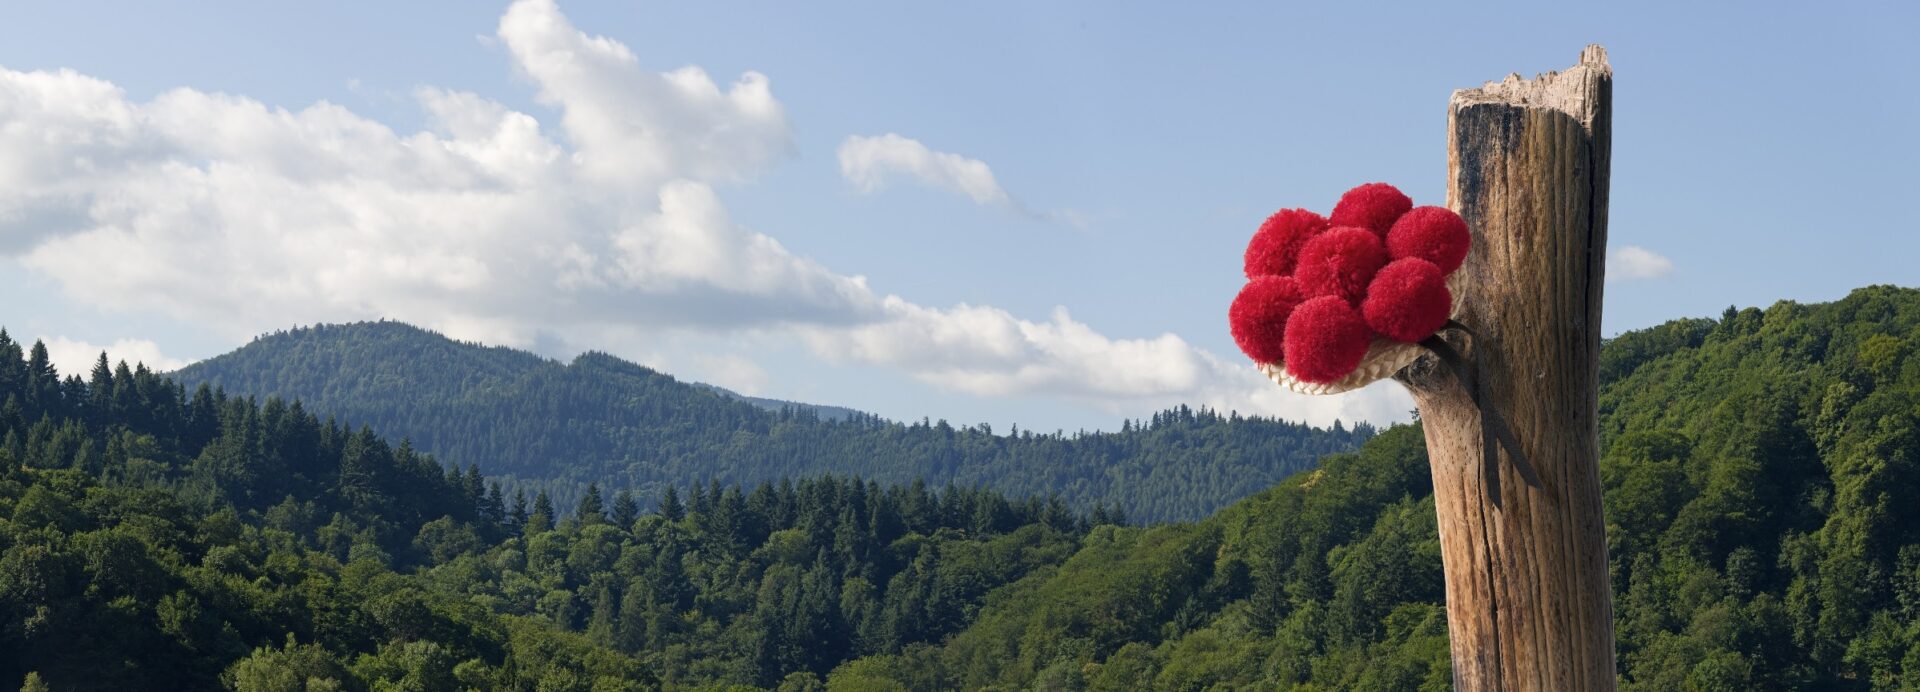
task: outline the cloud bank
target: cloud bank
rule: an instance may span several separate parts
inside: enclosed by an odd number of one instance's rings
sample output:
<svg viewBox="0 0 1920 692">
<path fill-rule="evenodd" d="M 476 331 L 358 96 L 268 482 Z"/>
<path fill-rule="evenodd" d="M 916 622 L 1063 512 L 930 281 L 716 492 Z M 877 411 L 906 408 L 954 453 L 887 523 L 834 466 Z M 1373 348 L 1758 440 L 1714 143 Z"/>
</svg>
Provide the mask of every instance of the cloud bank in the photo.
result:
<svg viewBox="0 0 1920 692">
<path fill-rule="evenodd" d="M 166 356 L 155 342 L 142 339 L 119 339 L 108 345 L 103 346 L 59 336 L 49 337 L 44 336 L 39 339 L 45 344 L 50 361 L 63 378 L 71 374 L 88 378 L 101 353 L 106 353 L 110 363 L 116 365 L 123 361 L 131 365 L 144 363 L 149 369 L 163 372 L 177 369 L 187 364 L 184 360 Z"/>
<path fill-rule="evenodd" d="M 1608 281 L 1658 278 L 1670 275 L 1675 269 L 1673 262 L 1668 258 L 1641 247 L 1629 245 L 1613 251 L 1609 254 L 1607 277 Z"/>
<path fill-rule="evenodd" d="M 1036 322 L 988 306 L 929 307 L 874 290 L 862 276 L 839 273 L 733 221 L 715 186 L 747 182 L 794 153 L 788 121 L 767 77 L 750 71 L 723 88 L 698 67 L 649 72 L 622 43 L 578 31 L 550 0 L 520 0 L 501 17 L 497 38 L 558 125 L 476 94 L 423 86 L 414 95 L 431 122 L 427 131 L 404 133 L 330 102 L 290 111 L 237 95 L 176 89 L 139 102 L 110 82 L 71 71 L 0 71 L 0 253 L 53 280 L 74 300 L 106 308 L 156 311 L 239 338 L 290 324 L 385 317 L 422 324 L 457 338 L 526 347 L 548 334 L 603 334 L 610 326 L 641 333 L 794 334 L 820 358 L 898 369 L 934 386 L 986 396 L 1047 395 L 1127 414 L 1182 402 L 1328 422 L 1335 418 L 1398 419 L 1409 406 L 1398 391 L 1315 399 L 1285 395 L 1248 367 L 1213 356 L 1170 333 L 1144 338 L 1109 338 L 1061 310 Z M 892 135 L 849 139 L 840 152 L 842 169 L 857 185 L 878 187 L 890 175 L 905 174 L 989 205 L 1010 199 L 985 164 Z M 709 369 L 733 373 L 735 386 L 759 390 L 765 374 L 719 355 Z M 151 343 L 125 342 L 115 349 L 153 348 L 150 365 L 165 362 Z"/>
</svg>

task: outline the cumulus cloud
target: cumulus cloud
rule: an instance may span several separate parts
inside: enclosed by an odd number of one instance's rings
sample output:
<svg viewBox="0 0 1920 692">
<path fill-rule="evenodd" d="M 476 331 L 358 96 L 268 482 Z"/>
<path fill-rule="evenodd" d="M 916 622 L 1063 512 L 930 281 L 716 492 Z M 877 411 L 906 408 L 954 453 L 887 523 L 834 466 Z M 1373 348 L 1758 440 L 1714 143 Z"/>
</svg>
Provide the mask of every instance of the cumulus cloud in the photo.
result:
<svg viewBox="0 0 1920 692">
<path fill-rule="evenodd" d="M 574 146 L 572 160 L 583 177 L 610 184 L 644 186 L 683 176 L 706 180 L 741 180 L 787 154 L 792 148 L 783 106 L 774 98 L 767 76 L 748 71 L 723 92 L 700 67 L 690 66 L 659 74 L 644 71 L 627 47 L 609 38 L 591 36 L 573 27 L 551 0 L 521 0 L 507 9 L 497 31 L 519 68 L 536 83 L 541 102 L 563 109 L 562 126 Z"/>
<path fill-rule="evenodd" d="M 1118 339 L 1104 336 L 1058 307 L 1047 322 L 1032 322 L 993 307 L 961 305 L 945 309 L 927 308 L 890 296 L 883 302 L 886 319 L 845 329 L 805 331 L 815 351 L 828 356 L 902 368 L 922 380 L 944 388 L 988 396 L 1044 394 L 1077 400 L 1114 413 L 1135 412 L 1179 402 L 1292 418 L 1325 425 L 1337 419 L 1387 421 L 1403 419 L 1413 403 L 1401 388 L 1385 385 L 1342 395 L 1310 397 L 1286 393 L 1245 363 L 1222 359 L 1170 333 L 1142 339 Z"/>
<path fill-rule="evenodd" d="M 39 339 L 45 344 L 50 361 L 62 376 L 77 375 L 86 379 L 103 351 L 111 363 L 145 364 L 149 369 L 162 372 L 174 370 L 187 365 L 186 361 L 164 355 L 158 345 L 151 340 L 122 338 L 103 346 L 61 336 L 43 337 Z"/>
<path fill-rule="evenodd" d="M 1054 395 L 1131 413 L 1182 402 L 1329 422 L 1334 418 L 1397 419 L 1407 409 L 1390 392 L 1317 399 L 1285 395 L 1248 367 L 1228 363 L 1172 334 L 1132 339 L 1107 337 L 1062 311 L 1036 322 L 985 306 L 928 307 L 876 291 L 860 276 L 838 273 L 733 220 L 715 186 L 747 181 L 793 152 L 787 117 L 766 76 L 748 72 L 723 89 L 698 67 L 650 72 L 619 42 L 578 31 L 548 0 L 520 0 L 500 20 L 497 38 L 543 104 L 557 112 L 557 126 L 477 94 L 426 87 L 413 94 L 430 121 L 427 131 L 405 133 L 325 101 L 294 111 L 235 95 L 176 89 L 139 102 L 108 81 L 69 71 L 0 71 L 0 253 L 57 282 L 71 299 L 107 308 L 156 311 L 240 337 L 292 324 L 385 317 L 418 323 L 462 339 L 526 347 L 557 339 L 574 343 L 611 331 L 798 337 L 822 357 L 901 369 L 935 386 L 982 395 Z M 908 173 L 983 203 L 1012 204 L 986 165 L 891 136 L 850 140 L 840 157 L 851 181 L 878 186 L 889 174 Z M 748 391 L 764 388 L 765 373 L 717 355 L 701 367 Z M 111 346 L 154 365 L 178 366 L 150 343 L 121 342 Z"/>
<path fill-rule="evenodd" d="M 919 141 L 892 132 L 881 136 L 849 136 L 838 149 L 837 156 L 842 176 L 860 192 L 869 194 L 882 190 L 892 179 L 904 177 L 926 186 L 963 196 L 980 205 L 996 206 L 1032 219 L 1085 229 L 1089 224 L 1089 215 L 1072 209 L 1038 210 L 1029 208 L 1007 193 L 985 162 L 957 154 L 933 150 Z"/>
<path fill-rule="evenodd" d="M 931 187 L 966 196 L 978 204 L 1011 205 L 1010 198 L 985 162 L 953 153 L 934 151 L 918 141 L 892 133 L 875 137 L 850 136 L 839 146 L 838 159 L 842 176 L 864 193 L 872 193 L 884 187 L 894 176 L 905 176 Z"/>
<path fill-rule="evenodd" d="M 1608 281 L 1645 279 L 1663 277 L 1671 274 L 1675 268 L 1673 262 L 1668 258 L 1641 247 L 1629 245 L 1612 251 L 1608 259 L 1608 270 L 1606 274 Z"/>
<path fill-rule="evenodd" d="M 784 116 L 764 77 L 750 74 L 724 92 L 697 69 L 647 73 L 620 44 L 579 33 L 548 1 L 515 4 L 501 20 L 499 37 L 541 95 L 560 112 L 560 133 L 548 132 L 538 119 L 472 93 L 423 88 L 415 94 L 433 126 L 408 135 L 329 103 L 289 112 L 240 96 L 177 89 L 139 103 L 110 83 L 69 71 L 0 73 L 0 251 L 16 252 L 25 265 L 58 280 L 68 294 L 99 305 L 162 311 L 243 334 L 300 318 L 331 321 L 384 316 L 429 324 L 462 337 L 525 345 L 526 327 L 640 318 L 655 325 L 725 327 L 791 320 L 840 322 L 861 319 L 877 302 L 860 278 L 842 276 L 788 252 L 775 240 L 730 223 L 711 185 L 749 177 L 790 150 Z"/>
</svg>

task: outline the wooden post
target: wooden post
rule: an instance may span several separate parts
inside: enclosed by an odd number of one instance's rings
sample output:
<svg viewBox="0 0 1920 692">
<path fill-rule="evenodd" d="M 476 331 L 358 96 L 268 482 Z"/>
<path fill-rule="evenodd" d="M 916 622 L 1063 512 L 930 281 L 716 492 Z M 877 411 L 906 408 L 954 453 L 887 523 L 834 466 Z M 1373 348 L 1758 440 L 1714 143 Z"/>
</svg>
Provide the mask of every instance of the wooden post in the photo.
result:
<svg viewBox="0 0 1920 692">
<path fill-rule="evenodd" d="M 1463 216 L 1474 233 L 1460 318 L 1476 335 L 1451 342 L 1481 364 L 1490 404 L 1504 416 L 1543 482 L 1538 488 L 1522 481 L 1510 459 L 1500 452 L 1497 506 L 1484 479 L 1480 413 L 1468 392 L 1428 357 L 1397 376 L 1412 390 L 1425 427 L 1442 545 L 1455 688 L 1463 690 L 1611 690 L 1616 682 L 1610 587 L 1597 460 L 1597 384 L 1608 199 L 1612 73 L 1604 49 L 1596 45 L 1583 51 L 1578 66 L 1525 81 L 1517 76 L 1453 94 L 1449 106 L 1449 206 Z"/>
</svg>

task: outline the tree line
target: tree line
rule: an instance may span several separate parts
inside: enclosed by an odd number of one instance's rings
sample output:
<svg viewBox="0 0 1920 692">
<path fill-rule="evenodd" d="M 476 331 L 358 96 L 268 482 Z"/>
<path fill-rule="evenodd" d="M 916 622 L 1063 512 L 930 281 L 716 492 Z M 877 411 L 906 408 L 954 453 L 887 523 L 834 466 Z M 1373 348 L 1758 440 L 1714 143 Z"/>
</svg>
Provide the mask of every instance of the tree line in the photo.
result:
<svg viewBox="0 0 1920 692">
<path fill-rule="evenodd" d="M 1911 689 L 1920 682 L 1920 360 L 1920 290 L 1876 285 L 1822 306 L 1781 302 L 1767 309 L 1730 309 L 1718 319 L 1681 320 L 1609 339 L 1602 352 L 1601 459 L 1620 682 L 1628 690 Z M 1417 426 L 1397 428 L 1198 523 L 1138 528 L 1101 526 L 1060 569 L 998 593 L 974 624 L 946 642 L 857 659 L 830 675 L 849 688 L 1134 689 L 1450 689 L 1451 681 L 1441 562 L 1425 449 Z"/>
<path fill-rule="evenodd" d="M 1019 498 L 1056 494 L 1076 510 L 1089 511 L 1104 503 L 1141 522 L 1197 519 L 1314 464 L 1324 455 L 1353 449 L 1376 431 L 1365 423 L 1324 429 L 1286 421 L 1183 406 L 1121 423 L 1117 432 L 1043 431 L 931 420 L 897 423 L 866 414 L 793 406 L 769 410 L 601 353 L 587 353 L 566 364 L 517 350 L 460 343 L 401 322 L 375 322 L 302 328 L 269 334 L 234 352 L 183 368 L 174 377 L 189 386 L 206 383 L 235 395 L 300 399 L 310 410 L 373 426 L 395 443 L 403 439 L 442 458 L 480 465 L 512 487 L 546 490 L 564 508 L 578 500 L 588 484 L 631 488 L 650 499 L 665 486 L 695 479 L 750 486 L 766 481 L 831 473 L 897 484 L 985 486 Z"/>
<path fill-rule="evenodd" d="M 1057 496 L 1013 499 L 983 488 L 892 485 L 834 475 L 740 486 L 711 482 L 664 488 L 645 505 L 630 488 L 605 493 L 594 483 L 565 510 L 544 493 L 509 492 L 473 465 L 442 464 L 404 442 L 392 446 L 370 428 L 352 429 L 275 398 L 259 403 L 202 386 L 193 391 L 142 367 L 96 365 L 89 378 L 58 375 L 39 342 L 26 349 L 0 329 L 0 648 L 0 678 L 62 689 L 628 689 L 729 684 L 808 687 L 846 660 L 939 640 L 969 623 L 990 592 L 1070 555 L 1091 526 L 1122 520 L 1105 508 L 1079 513 Z"/>
</svg>

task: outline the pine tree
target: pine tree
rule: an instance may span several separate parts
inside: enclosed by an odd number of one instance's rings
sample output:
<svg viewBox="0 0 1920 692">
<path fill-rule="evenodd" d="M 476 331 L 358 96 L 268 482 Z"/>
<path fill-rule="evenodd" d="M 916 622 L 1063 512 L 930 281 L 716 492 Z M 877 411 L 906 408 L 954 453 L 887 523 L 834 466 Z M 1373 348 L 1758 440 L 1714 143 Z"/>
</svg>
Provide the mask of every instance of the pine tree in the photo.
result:
<svg viewBox="0 0 1920 692">
<path fill-rule="evenodd" d="M 218 434 L 219 424 L 219 404 L 212 389 L 203 383 L 196 390 L 191 401 L 187 407 L 188 417 L 185 442 L 188 448 L 196 450 L 206 445 Z"/>
<path fill-rule="evenodd" d="M 612 521 L 622 529 L 629 529 L 640 514 L 638 504 L 630 490 L 624 488 L 617 493 L 613 503 L 612 514 Z"/>
<path fill-rule="evenodd" d="M 590 616 L 585 633 L 596 642 L 611 646 L 616 644 L 616 629 L 618 621 L 618 600 L 614 598 L 611 587 L 603 579 L 595 592 Z"/>
<path fill-rule="evenodd" d="M 89 387 L 89 404 L 95 425 L 102 424 L 109 419 L 114 386 L 113 376 L 106 352 L 102 351 L 97 359 L 90 376 Z"/>
<path fill-rule="evenodd" d="M 487 492 L 485 501 L 482 508 L 482 517 L 486 522 L 497 526 L 507 521 L 506 507 L 501 487 L 497 481 L 487 482 Z"/>
<path fill-rule="evenodd" d="M 50 361 L 50 355 L 43 341 L 36 340 L 30 351 L 27 374 L 29 378 L 29 383 L 35 392 L 57 385 L 57 373 Z"/>
<path fill-rule="evenodd" d="M 484 505 L 486 498 L 486 489 L 484 480 L 477 464 L 467 466 L 462 482 L 458 487 L 462 488 L 468 496 L 470 504 L 477 510 L 479 514 L 484 514 Z"/>
<path fill-rule="evenodd" d="M 525 523 L 526 533 L 532 535 L 546 532 L 552 529 L 553 525 L 554 508 L 546 491 L 542 489 L 537 493 L 534 503 L 532 512 Z"/>
<path fill-rule="evenodd" d="M 134 376 L 126 362 L 122 359 L 114 370 L 114 385 L 111 405 L 115 416 L 128 419 L 130 423 L 139 424 L 138 417 L 142 408 Z"/>
<path fill-rule="evenodd" d="M 677 522 L 685 517 L 685 509 L 674 486 L 668 485 L 663 492 L 659 507 L 659 514 L 665 519 L 671 522 Z"/>
<path fill-rule="evenodd" d="M 516 488 L 511 507 L 507 515 L 507 520 L 511 528 L 518 529 L 524 527 L 529 519 L 528 505 L 523 489 Z"/>
<path fill-rule="evenodd" d="M 576 516 L 578 521 L 583 524 L 595 524 L 606 523 L 607 519 L 604 511 L 603 502 L 597 483 L 590 482 L 585 494 L 576 508 Z"/>
</svg>

